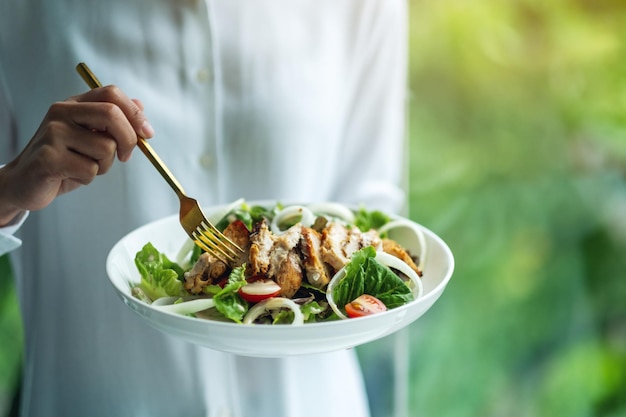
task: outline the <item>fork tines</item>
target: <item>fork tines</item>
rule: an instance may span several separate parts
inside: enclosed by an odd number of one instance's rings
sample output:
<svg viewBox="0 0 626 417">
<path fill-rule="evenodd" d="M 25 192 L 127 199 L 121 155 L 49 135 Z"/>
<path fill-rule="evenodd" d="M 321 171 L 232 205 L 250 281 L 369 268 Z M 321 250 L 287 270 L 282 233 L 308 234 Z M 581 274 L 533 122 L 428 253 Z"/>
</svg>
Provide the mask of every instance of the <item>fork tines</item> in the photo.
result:
<svg viewBox="0 0 626 417">
<path fill-rule="evenodd" d="M 244 251 L 230 239 L 213 226 L 213 225 L 203 221 L 192 233 L 192 238 L 197 245 L 217 258 L 228 264 L 231 264 L 238 260 L 239 256 Z"/>
</svg>

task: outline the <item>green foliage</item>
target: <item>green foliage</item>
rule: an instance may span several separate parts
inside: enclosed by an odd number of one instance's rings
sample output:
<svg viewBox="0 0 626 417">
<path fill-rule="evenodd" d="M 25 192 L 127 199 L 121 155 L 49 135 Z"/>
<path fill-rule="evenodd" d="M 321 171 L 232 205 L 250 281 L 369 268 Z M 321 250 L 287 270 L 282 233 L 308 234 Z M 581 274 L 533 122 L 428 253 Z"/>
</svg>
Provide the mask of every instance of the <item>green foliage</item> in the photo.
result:
<svg viewBox="0 0 626 417">
<path fill-rule="evenodd" d="M 350 261 L 345 268 L 345 275 L 333 290 L 333 297 L 339 309 L 345 314 L 345 306 L 363 294 L 367 294 L 376 297 L 389 309 L 395 308 L 406 304 L 414 299 L 409 286 L 389 268 L 376 260 L 376 251 L 371 245 L 355 252 L 351 257 Z"/>
<path fill-rule="evenodd" d="M 4 410 L 8 408 L 15 390 L 21 364 L 23 335 L 17 300 L 15 296 L 15 292 L 11 268 L 8 255 L 0 256 L 0 376 L 0 415 L 4 415 Z"/>
<path fill-rule="evenodd" d="M 241 323 L 248 309 L 248 304 L 237 295 L 237 291 L 245 285 L 246 285 L 245 272 L 245 265 L 233 269 L 230 274 L 227 283 L 222 290 L 215 294 L 213 298 L 217 310 L 227 318 L 236 322 Z"/>
<path fill-rule="evenodd" d="M 626 416 L 626 301 L 626 180 L 626 93 L 625 69 L 626 2 L 563 1 L 540 2 L 532 0 L 467 2 L 462 0 L 412 1 L 410 27 L 410 216 L 434 230 L 449 243 L 455 255 L 456 269 L 450 285 L 435 307 L 411 328 L 410 415 L 447 416 Z"/>
<path fill-rule="evenodd" d="M 383 212 L 377 210 L 369 211 L 365 207 L 360 207 L 357 211 L 355 217 L 355 225 L 362 231 L 366 232 L 372 229 L 378 229 L 387 223 L 391 220 L 389 216 Z"/>
<path fill-rule="evenodd" d="M 139 286 L 150 299 L 155 300 L 162 297 L 183 295 L 184 291 L 182 283 L 183 277 L 183 269 L 177 264 L 169 260 L 166 255 L 160 252 L 150 243 L 146 243 L 136 255 L 134 260 L 135 264 L 141 275 L 141 282 Z"/>
</svg>

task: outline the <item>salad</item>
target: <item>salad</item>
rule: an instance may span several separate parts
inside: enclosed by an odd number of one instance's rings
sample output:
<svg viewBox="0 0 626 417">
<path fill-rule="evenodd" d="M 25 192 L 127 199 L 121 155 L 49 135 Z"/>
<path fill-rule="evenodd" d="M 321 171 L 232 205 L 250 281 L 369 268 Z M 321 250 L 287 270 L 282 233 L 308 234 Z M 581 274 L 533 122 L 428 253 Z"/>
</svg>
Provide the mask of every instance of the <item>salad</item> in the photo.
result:
<svg viewBox="0 0 626 417">
<path fill-rule="evenodd" d="M 297 324 L 356 318 L 378 313 L 404 305 L 420 297 L 422 293 L 421 277 L 426 248 L 423 233 L 417 225 L 405 219 L 393 219 L 381 211 L 369 211 L 363 207 L 354 210 L 337 203 L 284 206 L 278 203 L 270 207 L 249 204 L 242 199 L 225 209 L 214 225 L 245 251 L 238 261 L 231 265 L 203 251 L 190 240 L 184 244 L 174 261 L 149 242 L 135 255 L 135 264 L 142 278 L 132 289 L 132 295 L 160 309 L 194 317 L 248 324 Z M 396 227 L 408 231 L 417 243 L 419 253 L 412 253 L 388 235 Z"/>
</svg>

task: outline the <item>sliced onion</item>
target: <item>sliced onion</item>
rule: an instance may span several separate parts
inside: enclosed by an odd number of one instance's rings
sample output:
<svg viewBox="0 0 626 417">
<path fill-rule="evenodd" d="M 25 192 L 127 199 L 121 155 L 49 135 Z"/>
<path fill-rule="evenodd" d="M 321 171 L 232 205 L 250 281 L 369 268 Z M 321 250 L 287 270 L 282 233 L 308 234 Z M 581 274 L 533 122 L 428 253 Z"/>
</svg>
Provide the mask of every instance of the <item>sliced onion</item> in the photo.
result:
<svg viewBox="0 0 626 417">
<path fill-rule="evenodd" d="M 176 260 L 179 265 L 186 265 L 189 260 L 191 254 L 196 244 L 189 238 L 187 238 L 181 247 L 176 256 Z"/>
<path fill-rule="evenodd" d="M 407 263 L 396 257 L 385 252 L 379 251 L 376 255 L 376 260 L 382 264 L 400 271 L 409 277 L 413 284 L 411 287 L 413 294 L 415 300 L 422 296 L 423 291 L 423 287 L 422 282 L 420 278 L 417 274 Z"/>
<path fill-rule="evenodd" d="M 375 259 L 382 264 L 400 271 L 408 276 L 412 283 L 411 288 L 414 298 L 417 299 L 423 295 L 423 286 L 421 280 L 417 274 L 407 263 L 392 255 L 379 251 L 376 255 Z M 334 300 L 332 295 L 334 288 L 345 276 L 345 266 L 337 271 L 337 272 L 330 281 L 327 287 L 326 294 L 327 300 L 332 309 L 339 318 L 344 319 L 348 319 L 348 317 L 344 315 Z M 376 294 L 370 294 L 375 297 L 376 297 Z"/>
<path fill-rule="evenodd" d="M 353 211 L 349 208 L 343 204 L 330 202 L 325 202 L 327 203 L 309 204 L 308 207 L 313 213 L 320 214 L 326 214 L 340 219 L 348 223 L 353 224 L 355 220 L 355 216 Z"/>
<path fill-rule="evenodd" d="M 184 315 L 191 314 L 211 308 L 215 306 L 213 299 L 209 298 L 198 298 L 176 303 L 181 297 L 163 297 L 154 301 L 151 306 L 158 308 L 160 310 Z"/>
<path fill-rule="evenodd" d="M 344 315 L 338 307 L 335 302 L 332 294 L 335 286 L 343 279 L 346 273 L 345 271 L 345 267 L 339 269 L 329 282 L 327 287 L 326 294 L 327 301 L 334 312 L 340 319 L 348 319 L 348 317 Z"/>
<path fill-rule="evenodd" d="M 215 224 L 219 222 L 225 216 L 233 210 L 240 207 L 245 201 L 243 198 L 241 198 L 234 201 L 221 209 L 221 210 L 213 212 L 209 214 L 208 219 Z"/>
<path fill-rule="evenodd" d="M 246 314 L 243 319 L 243 324 L 252 324 L 255 320 L 266 312 L 283 308 L 288 308 L 294 312 L 294 319 L 291 325 L 301 325 L 305 322 L 299 305 L 292 300 L 282 297 L 274 297 L 262 301 L 254 305 Z"/>
<path fill-rule="evenodd" d="M 387 223 L 377 230 L 379 234 L 387 233 L 392 229 L 404 227 L 409 229 L 414 232 L 418 240 L 419 244 L 419 254 L 415 254 L 419 257 L 419 264 L 417 265 L 420 270 L 422 269 L 425 261 L 426 253 L 426 241 L 424 233 L 422 229 L 418 225 L 413 222 L 409 220 L 403 219 L 396 219 L 398 220 L 393 220 Z"/>
<path fill-rule="evenodd" d="M 284 230 L 280 228 L 280 224 L 286 220 L 290 218 L 297 217 L 301 217 L 299 222 L 304 226 L 309 227 L 313 224 L 315 220 L 315 216 L 312 211 L 308 208 L 304 206 L 297 205 L 293 205 L 285 208 L 283 210 L 276 214 L 272 221 L 270 226 L 271 230 L 274 234 L 280 234 L 284 233 Z"/>
</svg>

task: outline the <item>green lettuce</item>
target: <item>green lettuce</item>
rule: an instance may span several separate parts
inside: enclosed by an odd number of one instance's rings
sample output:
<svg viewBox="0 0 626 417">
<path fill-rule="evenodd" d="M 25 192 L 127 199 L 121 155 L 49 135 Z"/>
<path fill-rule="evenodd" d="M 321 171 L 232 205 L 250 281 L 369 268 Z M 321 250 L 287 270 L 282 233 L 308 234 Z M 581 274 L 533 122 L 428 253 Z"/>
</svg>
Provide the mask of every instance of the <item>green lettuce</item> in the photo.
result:
<svg viewBox="0 0 626 417">
<path fill-rule="evenodd" d="M 303 315 L 304 322 L 316 322 L 319 315 L 329 309 L 325 308 L 327 307 L 323 307 L 316 301 L 312 301 L 301 305 L 301 311 Z"/>
<path fill-rule="evenodd" d="M 381 211 L 376 210 L 370 211 L 366 210 L 365 208 L 361 207 L 355 214 L 355 219 L 354 223 L 361 231 L 365 232 L 371 229 L 378 229 L 390 221 L 391 219 L 388 215 Z"/>
<path fill-rule="evenodd" d="M 215 308 L 225 317 L 238 323 L 242 323 L 243 318 L 249 307 L 248 303 L 238 295 L 238 290 L 242 287 L 247 284 L 245 277 L 245 265 L 234 268 L 230 273 L 228 281 L 224 288 L 216 292 L 213 297 L 215 304 Z"/>
<path fill-rule="evenodd" d="M 278 203 L 272 208 L 267 208 L 258 205 L 250 206 L 244 202 L 240 206 L 233 209 L 224 216 L 221 220 L 216 223 L 216 228 L 223 232 L 229 224 L 237 220 L 241 220 L 247 228 L 250 232 L 255 224 L 265 218 L 269 222 L 271 222 L 277 211 L 283 208 L 282 204 Z"/>
<path fill-rule="evenodd" d="M 248 230 L 252 230 L 252 217 L 246 205 L 242 205 L 242 207 L 236 208 L 232 210 L 223 217 L 216 225 L 217 229 L 223 232 L 229 224 L 237 220 L 239 220 L 243 222 Z"/>
<path fill-rule="evenodd" d="M 167 256 L 159 252 L 151 243 L 147 243 L 135 256 L 135 263 L 141 275 L 141 282 L 139 286 L 150 299 L 155 300 L 162 297 L 171 296 L 180 296 L 184 294 L 182 282 L 184 278 L 184 271 L 178 264 L 168 259 Z"/>
<path fill-rule="evenodd" d="M 413 300 L 413 295 L 409 286 L 388 267 L 375 260 L 376 252 L 374 248 L 370 246 L 362 249 L 354 253 L 350 261 L 345 268 L 346 273 L 344 277 L 333 290 L 333 298 L 340 309 L 363 294 L 368 294 L 374 296 L 384 303 L 387 308 L 391 309 L 405 304 Z"/>
</svg>

